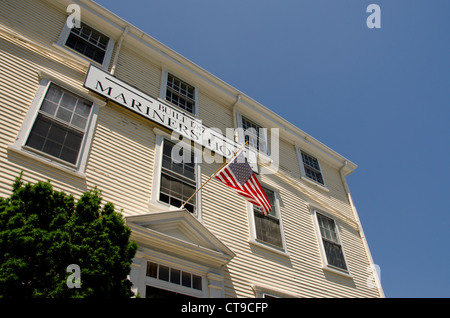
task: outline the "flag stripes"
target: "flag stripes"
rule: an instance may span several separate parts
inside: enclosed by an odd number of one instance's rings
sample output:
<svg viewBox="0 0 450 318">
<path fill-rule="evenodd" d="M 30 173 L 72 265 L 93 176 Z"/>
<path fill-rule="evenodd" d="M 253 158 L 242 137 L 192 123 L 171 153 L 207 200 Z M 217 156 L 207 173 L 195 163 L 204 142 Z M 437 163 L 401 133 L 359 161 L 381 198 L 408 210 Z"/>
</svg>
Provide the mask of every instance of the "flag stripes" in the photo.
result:
<svg viewBox="0 0 450 318">
<path fill-rule="evenodd" d="M 251 203 L 260 207 L 262 210 L 263 215 L 267 215 L 272 209 L 272 207 L 266 195 L 254 173 L 252 173 L 245 183 L 241 184 L 237 181 L 239 180 L 236 176 L 233 171 L 233 166 L 229 164 L 217 173 L 215 177 L 220 181 L 226 185 L 236 190 L 238 194 L 242 196 Z M 244 164 L 248 165 L 247 161 L 240 163 L 233 162 L 234 165 L 239 164 Z"/>
</svg>

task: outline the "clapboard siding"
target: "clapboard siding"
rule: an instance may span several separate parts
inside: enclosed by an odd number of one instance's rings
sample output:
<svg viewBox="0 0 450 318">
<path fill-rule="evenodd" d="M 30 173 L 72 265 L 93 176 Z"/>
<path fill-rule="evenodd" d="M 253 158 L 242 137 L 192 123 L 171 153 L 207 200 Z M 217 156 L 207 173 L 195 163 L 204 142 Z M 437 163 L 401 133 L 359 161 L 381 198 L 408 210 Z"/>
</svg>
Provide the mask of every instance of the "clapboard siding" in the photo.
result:
<svg viewBox="0 0 450 318">
<path fill-rule="evenodd" d="M 198 101 L 199 99 L 199 117 L 202 121 L 203 124 L 209 127 L 219 129 L 223 135 L 226 135 L 226 128 L 234 128 L 233 113 L 231 105 L 227 105 L 204 93 L 200 91 Z"/>
<path fill-rule="evenodd" d="M 148 202 L 150 198 L 153 171 L 155 140 L 155 136 L 152 130 L 153 126 L 138 116 L 116 105 L 108 104 L 99 113 L 96 132 L 90 155 L 89 162 L 86 173 L 88 177 L 88 185 L 96 186 L 102 190 L 104 199 L 113 202 L 118 209 L 123 209 L 124 215 L 128 215 L 148 213 Z"/>
<path fill-rule="evenodd" d="M 326 187 L 320 188 L 302 178 L 296 147 L 305 140 L 294 141 L 282 135 L 279 144 L 279 170 L 274 174 L 259 176 L 261 183 L 277 192 L 280 200 L 280 216 L 287 253 L 282 253 L 250 243 L 250 223 L 247 202 L 231 189 L 213 179 L 201 191 L 201 223 L 237 255 L 224 267 L 224 293 L 226 297 L 255 297 L 253 286 L 263 287 L 298 297 L 379 297 L 379 291 L 367 286 L 369 260 L 338 168 L 327 160 L 324 154 L 311 148 L 307 151 L 319 158 Z M 112 202 L 126 216 L 144 214 L 153 212 L 150 201 L 154 184 L 155 164 L 159 159 L 156 150 L 155 124 L 128 110 L 111 102 L 100 107 L 84 176 L 71 173 L 33 158 L 9 147 L 16 139 L 39 85 L 39 71 L 63 80 L 69 87 L 89 93 L 82 86 L 88 65 L 74 60 L 62 50 L 55 50 L 53 45 L 57 40 L 67 16 L 64 9 L 45 1 L 2 1 L 0 19 L 1 24 L 33 41 L 24 41 L 0 31 L 0 95 L 1 99 L 0 166 L 0 197 L 10 195 L 13 181 L 22 170 L 24 181 L 50 180 L 55 189 L 70 193 L 77 197 L 84 191 L 97 187 L 102 191 L 103 200 Z M 119 53 L 115 47 L 114 54 L 118 54 L 115 76 L 151 96 L 159 99 L 162 71 L 167 67 L 162 57 L 159 61 L 156 54 L 144 54 L 142 47 L 136 50 L 126 36 Z M 311 207 L 318 207 L 336 220 L 351 276 L 347 277 L 324 270 Z M 207 126 L 220 129 L 225 135 L 227 128 L 234 128 L 233 105 L 214 95 L 214 89 L 207 90 L 209 83 L 204 83 L 198 93 L 199 119 Z M 201 163 L 202 184 L 220 167 L 219 163 L 209 164 Z M 184 79 L 188 81 L 195 73 L 185 72 Z M 192 82 L 197 83 L 203 79 L 193 78 Z M 241 104 L 239 112 L 246 111 Z"/>
<path fill-rule="evenodd" d="M 154 61 L 139 54 L 126 45 L 126 40 L 124 40 L 118 59 L 115 75 L 119 78 L 149 95 L 155 98 L 160 98 L 161 73 L 161 69 Z"/>
</svg>

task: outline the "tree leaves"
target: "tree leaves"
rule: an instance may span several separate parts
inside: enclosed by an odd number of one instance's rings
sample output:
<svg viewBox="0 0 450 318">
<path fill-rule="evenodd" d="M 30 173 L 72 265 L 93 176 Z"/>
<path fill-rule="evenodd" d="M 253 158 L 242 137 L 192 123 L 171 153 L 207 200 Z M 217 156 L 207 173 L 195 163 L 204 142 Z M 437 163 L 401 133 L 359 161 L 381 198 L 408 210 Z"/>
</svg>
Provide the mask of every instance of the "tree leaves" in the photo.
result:
<svg viewBox="0 0 450 318">
<path fill-rule="evenodd" d="M 76 203 L 72 195 L 54 191 L 50 182 L 39 182 L 33 185 L 29 183 L 24 185 L 21 174 L 13 184 L 13 192 L 9 198 L 0 199 L 0 297 L 132 297 L 131 282 L 126 278 L 130 271 L 132 259 L 136 253 L 137 245 L 129 240 L 131 232 L 126 226 L 120 213 L 116 212 L 112 203 L 107 203 L 102 207 L 101 191 L 95 189 L 85 192 Z M 70 288 L 65 284 L 69 273 L 65 271 L 69 264 L 78 264 L 81 269 L 81 288 Z"/>
</svg>

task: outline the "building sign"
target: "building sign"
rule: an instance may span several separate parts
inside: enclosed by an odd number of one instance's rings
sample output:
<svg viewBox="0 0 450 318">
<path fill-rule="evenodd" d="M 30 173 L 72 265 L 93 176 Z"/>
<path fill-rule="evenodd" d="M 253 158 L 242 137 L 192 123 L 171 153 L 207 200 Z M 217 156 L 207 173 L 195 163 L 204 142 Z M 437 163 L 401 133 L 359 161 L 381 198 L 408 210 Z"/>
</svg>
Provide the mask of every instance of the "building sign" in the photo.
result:
<svg viewBox="0 0 450 318">
<path fill-rule="evenodd" d="M 84 87 L 140 115 L 177 133 L 225 158 L 229 158 L 239 149 L 240 145 L 216 131 L 203 125 L 201 121 L 162 101 L 154 98 L 142 92 L 102 70 L 90 64 L 84 84 Z"/>
</svg>

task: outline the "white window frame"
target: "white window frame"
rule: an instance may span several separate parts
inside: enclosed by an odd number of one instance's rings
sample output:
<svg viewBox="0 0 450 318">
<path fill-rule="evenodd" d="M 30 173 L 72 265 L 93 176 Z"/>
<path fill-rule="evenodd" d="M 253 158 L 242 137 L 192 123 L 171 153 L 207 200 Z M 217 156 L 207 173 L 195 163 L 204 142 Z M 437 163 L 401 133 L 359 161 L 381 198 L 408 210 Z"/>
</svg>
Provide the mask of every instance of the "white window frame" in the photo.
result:
<svg viewBox="0 0 450 318">
<path fill-rule="evenodd" d="M 144 266 L 145 276 L 145 287 L 149 286 L 166 290 L 172 292 L 174 292 L 200 298 L 205 298 L 208 294 L 208 281 L 207 276 L 204 270 L 200 271 L 192 266 L 187 266 L 187 263 L 178 262 L 174 263 L 173 260 L 170 262 L 158 260 L 149 260 L 147 259 Z M 202 287 L 201 285 L 201 290 L 188 287 L 184 286 L 181 284 L 175 284 L 168 281 L 160 280 L 160 279 L 147 276 L 147 270 L 148 262 L 150 262 L 178 270 L 183 271 L 187 273 L 201 277 Z"/>
<path fill-rule="evenodd" d="M 149 203 L 163 209 L 175 210 L 179 210 L 180 207 L 173 206 L 165 202 L 159 200 L 160 191 L 161 187 L 161 176 L 163 153 L 163 149 L 164 141 L 167 140 L 176 143 L 177 141 L 172 139 L 171 135 L 155 127 L 154 131 L 156 135 L 155 156 L 155 162 L 153 178 L 152 194 Z M 196 190 L 198 190 L 201 185 L 201 166 L 199 162 L 198 154 L 192 149 L 194 153 L 195 168 Z M 196 206 L 194 214 L 198 219 L 201 219 L 201 213 L 202 209 L 201 204 L 201 194 L 202 190 L 199 190 L 196 195 Z"/>
<path fill-rule="evenodd" d="M 114 49 L 115 44 L 115 40 L 108 35 L 100 31 L 93 27 L 87 22 L 82 22 L 98 32 L 103 34 L 109 38 L 108 44 L 106 48 L 105 55 L 102 63 L 101 64 L 93 60 L 79 52 L 69 47 L 64 43 L 66 43 L 71 31 L 71 29 L 65 22 L 57 42 L 53 44 L 54 47 L 69 54 L 76 59 L 81 61 L 85 61 L 87 65 L 90 63 L 97 65 L 103 69 L 103 70 L 107 71 L 110 65 L 111 60 Z"/>
<path fill-rule="evenodd" d="M 236 113 L 237 117 L 238 131 L 238 139 L 240 143 L 245 143 L 245 132 L 243 126 L 243 118 L 244 118 L 251 122 L 260 127 L 259 131 L 260 135 L 260 139 L 258 142 L 262 141 L 262 146 L 263 150 L 252 147 L 255 150 L 259 153 L 261 153 L 265 155 L 269 155 L 268 139 L 267 132 L 267 128 L 265 128 L 256 121 L 249 117 L 240 113 Z"/>
<path fill-rule="evenodd" d="M 301 175 L 301 179 L 307 182 L 316 186 L 316 187 L 328 192 L 329 191 L 327 187 L 324 174 L 319 158 L 316 157 L 310 154 L 310 152 L 302 150 L 301 148 L 297 147 L 296 146 L 297 157 L 300 168 Z M 307 177 L 306 173 L 302 156 L 302 151 L 306 153 L 308 155 L 316 159 L 318 163 L 321 175 L 323 182 L 323 184 L 315 180 L 308 177 Z"/>
<path fill-rule="evenodd" d="M 279 201 L 280 201 L 278 192 L 267 186 L 263 184 L 261 184 L 262 187 L 268 189 L 274 193 L 274 198 L 275 202 L 272 208 L 275 209 L 277 219 L 278 217 L 282 243 L 282 247 L 279 247 L 258 239 L 256 233 L 256 228 L 254 214 L 254 205 L 247 201 L 247 207 L 249 223 L 250 231 L 250 238 L 249 243 L 253 244 L 283 255 L 288 255 L 286 244 L 285 237 L 281 215 L 280 209 L 280 205 Z"/>
<path fill-rule="evenodd" d="M 185 114 L 198 118 L 199 111 L 198 92 L 198 88 L 185 79 L 174 72 L 168 71 L 169 70 L 163 67 L 162 70 L 161 78 L 160 93 L 160 99 L 161 99 L 165 102 L 176 107 Z M 168 77 L 169 73 L 175 77 L 179 79 L 193 87 L 194 87 L 194 112 L 192 113 L 182 108 L 177 105 L 170 102 L 170 101 L 166 100 L 167 89 L 167 85 Z"/>
<path fill-rule="evenodd" d="M 93 138 L 99 110 L 105 103 L 90 95 L 74 87 L 67 85 L 63 82 L 51 76 L 46 76 L 41 73 L 41 79 L 38 88 L 23 122 L 15 142 L 9 148 L 43 163 L 48 164 L 56 168 L 65 170 L 79 177 L 85 177 L 85 172 L 88 156 Z M 92 102 L 92 107 L 89 119 L 86 124 L 86 128 L 82 143 L 79 152 L 76 164 L 75 165 L 25 145 L 32 129 L 49 87 L 52 83 L 82 98 Z"/>
<path fill-rule="evenodd" d="M 339 228 L 338 223 L 334 217 L 327 213 L 312 206 L 311 211 L 312 215 L 316 234 L 318 240 L 319 246 L 322 262 L 322 269 L 330 271 L 342 275 L 349 277 L 351 277 L 350 269 L 349 268 L 347 259 L 342 241 L 340 237 L 340 232 Z M 320 214 L 325 217 L 333 220 L 334 224 L 338 242 L 335 242 L 340 245 L 344 260 L 346 268 L 347 269 L 343 269 L 329 264 L 325 249 L 323 242 L 323 238 L 321 232 L 318 220 L 317 214 Z"/>
</svg>

